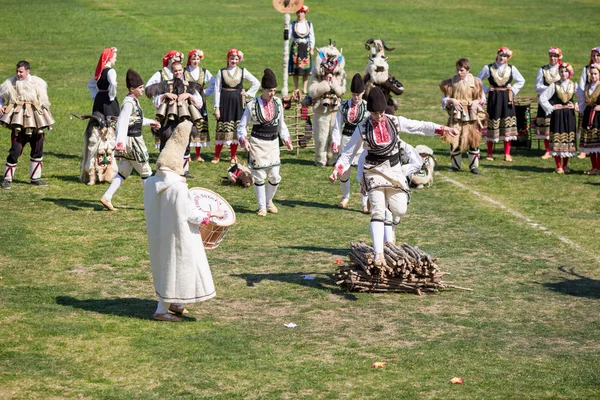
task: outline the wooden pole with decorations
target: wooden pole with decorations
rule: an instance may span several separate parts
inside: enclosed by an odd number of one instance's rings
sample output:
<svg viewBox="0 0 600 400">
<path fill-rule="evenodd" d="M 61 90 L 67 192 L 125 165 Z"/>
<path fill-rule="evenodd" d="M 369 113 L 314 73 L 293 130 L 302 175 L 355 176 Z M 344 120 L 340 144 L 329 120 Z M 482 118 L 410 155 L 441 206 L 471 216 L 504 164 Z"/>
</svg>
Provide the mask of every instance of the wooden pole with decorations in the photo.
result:
<svg viewBox="0 0 600 400">
<path fill-rule="evenodd" d="M 288 96 L 288 74 L 289 52 L 289 40 L 291 32 L 290 29 L 290 13 L 294 13 L 300 9 L 304 5 L 304 0 L 273 0 L 273 5 L 276 10 L 284 15 L 284 41 L 283 64 L 283 68 L 282 91 L 281 89 L 282 96 Z"/>
</svg>

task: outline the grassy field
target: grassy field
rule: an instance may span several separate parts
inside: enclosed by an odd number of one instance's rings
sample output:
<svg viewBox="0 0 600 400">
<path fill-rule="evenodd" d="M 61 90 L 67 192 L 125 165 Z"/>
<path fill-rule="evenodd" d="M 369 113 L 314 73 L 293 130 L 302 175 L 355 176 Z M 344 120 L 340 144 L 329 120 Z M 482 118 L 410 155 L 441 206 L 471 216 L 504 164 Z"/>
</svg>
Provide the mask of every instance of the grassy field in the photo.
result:
<svg viewBox="0 0 600 400">
<path fill-rule="evenodd" d="M 281 213 L 258 218 L 253 191 L 220 185 L 227 164 L 193 163 L 191 185 L 214 189 L 233 205 L 238 219 L 219 248 L 208 253 L 218 296 L 209 302 L 191 305 L 191 322 L 179 324 L 158 323 L 150 318 L 156 306 L 148 258 L 141 186 L 136 176 L 126 181 L 112 200 L 118 212 L 106 212 L 98 201 L 107 185 L 89 187 L 78 182 L 82 135 L 86 124 L 69 116 L 92 110 L 86 86 L 103 47 L 118 47 L 119 99 L 125 95 L 125 71 L 133 67 L 146 79 L 161 66 L 161 57 L 169 50 L 204 49 L 204 66 L 214 73 L 224 66 L 228 47 L 237 47 L 246 53 L 243 65 L 260 78 L 265 67 L 281 70 L 282 18 L 267 0 L 235 1 L 32 0 L 27 3 L 5 0 L 2 5 L 4 38 L 0 55 L 0 80 L 13 75 L 17 60 L 30 60 L 33 73 L 47 80 L 56 126 L 46 137 L 44 175 L 48 188 L 27 186 L 28 147 L 20 160 L 12 190 L 0 192 L 0 399 L 154 399 L 189 398 L 242 399 L 590 399 L 600 397 L 600 301 L 599 198 L 600 178 L 582 175 L 590 159 L 571 161 L 572 175 L 557 176 L 551 160 L 542 161 L 540 149 L 514 149 L 515 163 L 482 161 L 482 175 L 444 172 L 450 164 L 447 147 L 434 138 L 403 136 L 408 142 L 432 146 L 440 165 L 434 188 L 414 192 L 408 213 L 396 232 L 400 241 L 416 244 L 437 258 L 450 283 L 475 289 L 471 292 L 452 290 L 424 296 L 401 294 L 357 294 L 341 292 L 333 283 L 334 260 L 346 258 L 350 241 L 369 240 L 368 216 L 362 214 L 355 181 L 349 210 L 338 210 L 339 186 L 328 183 L 329 168 L 313 168 L 311 151 L 283 155 L 282 183 L 275 199 Z M 389 0 L 376 2 L 314 0 L 309 4 L 319 47 L 334 39 L 345 54 L 347 75 L 364 71 L 367 53 L 363 44 L 369 37 L 381 37 L 396 50 L 389 55 L 391 70 L 407 88 L 400 101 L 403 116 L 443 122 L 438 82 L 453 74 L 456 58 L 469 56 L 474 73 L 494 59 L 496 49 L 504 44 L 514 50 L 513 62 L 527 80 L 521 95 L 533 96 L 536 70 L 547 61 L 547 49 L 553 45 L 563 48 L 564 60 L 575 65 L 577 78 L 598 40 L 596 20 L 600 7 L 596 0 L 544 1 L 523 0 L 462 2 Z M 0 157 L 8 154 L 9 131 L 0 132 Z M 465 378 L 462 386 L 448 383 L 454 375 Z M 142 104 L 148 117 L 153 111 L 147 98 Z M 388 362 L 384 370 L 370 367 L 376 361 Z M 294 330 L 283 327 L 290 321 L 299 325 Z M 144 131 L 150 148 L 153 139 Z"/>
</svg>

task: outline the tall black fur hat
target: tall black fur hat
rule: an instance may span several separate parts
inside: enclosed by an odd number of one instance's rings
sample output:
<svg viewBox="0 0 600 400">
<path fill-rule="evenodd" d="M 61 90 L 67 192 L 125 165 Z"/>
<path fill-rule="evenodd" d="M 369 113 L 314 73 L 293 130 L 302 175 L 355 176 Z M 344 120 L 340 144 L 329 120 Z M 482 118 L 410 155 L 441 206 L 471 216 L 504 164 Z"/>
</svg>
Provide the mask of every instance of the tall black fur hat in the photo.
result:
<svg viewBox="0 0 600 400">
<path fill-rule="evenodd" d="M 144 85 L 144 82 L 140 75 L 134 70 L 129 68 L 126 74 L 126 85 L 128 89 L 132 88 L 136 88 L 140 86 Z"/>
<path fill-rule="evenodd" d="M 264 70 L 264 74 L 262 78 L 261 85 L 263 89 L 273 89 L 277 88 L 277 80 L 275 75 L 271 69 L 267 68 Z"/>
<path fill-rule="evenodd" d="M 375 86 L 376 87 L 372 87 L 369 93 L 367 101 L 367 110 L 371 112 L 378 112 L 385 111 L 387 105 L 386 98 L 384 94 L 380 88 Z"/>
<path fill-rule="evenodd" d="M 352 80 L 350 90 L 351 88 L 351 93 L 361 93 L 365 91 L 363 80 L 360 74 L 356 73 L 353 77 Z"/>
</svg>

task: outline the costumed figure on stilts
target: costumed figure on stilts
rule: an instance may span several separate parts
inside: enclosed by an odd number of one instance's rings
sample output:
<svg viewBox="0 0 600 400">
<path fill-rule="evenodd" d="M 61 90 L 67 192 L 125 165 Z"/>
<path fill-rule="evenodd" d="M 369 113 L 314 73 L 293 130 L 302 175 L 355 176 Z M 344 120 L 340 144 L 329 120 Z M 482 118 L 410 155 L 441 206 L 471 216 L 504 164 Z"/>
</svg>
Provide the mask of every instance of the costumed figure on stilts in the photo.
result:
<svg viewBox="0 0 600 400">
<path fill-rule="evenodd" d="M 402 83 L 389 73 L 389 65 L 387 62 L 388 57 L 384 51 L 392 51 L 396 48 L 388 48 L 384 40 L 371 38 L 365 42 L 365 47 L 370 53 L 368 58 L 368 62 L 363 79 L 365 84 L 365 96 L 367 96 L 371 88 L 375 86 L 380 88 L 386 97 L 386 113 L 393 115 L 396 113 L 399 107 L 398 102 L 393 96 L 399 96 L 403 94 L 404 90 Z"/>
<path fill-rule="evenodd" d="M 293 78 L 295 94 L 300 100 L 299 87 L 299 77 L 302 77 L 303 89 L 303 94 L 306 95 L 307 91 L 308 78 L 311 72 L 314 50 L 316 39 L 312 23 L 306 19 L 306 15 L 309 11 L 309 6 L 303 5 L 296 13 L 297 17 L 297 21 L 292 22 L 290 28 L 292 42 L 290 46 L 288 68 L 288 72 Z"/>
<path fill-rule="evenodd" d="M 185 80 L 183 65 L 177 61 L 172 63 L 171 70 L 173 75 L 172 79 L 164 80 L 157 84 L 153 91 L 153 103 L 157 109 L 156 118 L 161 124 L 158 134 L 160 139 L 160 152 L 163 149 L 166 143 L 179 123 L 183 121 L 189 120 L 195 123 L 202 118 L 200 111 L 203 107 L 202 88 L 199 84 Z M 189 166 L 190 156 L 188 147 L 182 161 L 185 177 L 189 179 L 193 179 L 193 175 L 189 172 Z M 197 129 L 195 124 L 192 128 L 192 136 L 197 136 Z"/>
<path fill-rule="evenodd" d="M 203 211 L 195 206 L 188 189 L 181 160 L 189 144 L 189 139 L 193 124 L 189 121 L 182 121 L 174 130 L 159 156 L 156 164 L 157 170 L 155 175 L 147 179 L 144 188 L 144 205 L 150 262 L 155 291 L 158 298 L 158 306 L 153 316 L 155 320 L 174 322 L 183 321 L 182 315 L 189 313 L 184 305 L 208 300 L 216 296 L 216 291 L 200 233 L 200 226 L 209 224 L 212 218 L 222 218 L 225 214 L 223 210 Z"/>
<path fill-rule="evenodd" d="M 150 126 L 156 129 L 160 128 L 160 123 L 155 120 L 144 118 L 142 109 L 139 103 L 139 97 L 144 94 L 144 81 L 136 71 L 129 69 L 126 75 L 126 83 L 129 93 L 124 99 L 117 122 L 116 151 L 116 155 L 120 160 L 117 173 L 110 185 L 100 200 L 104 207 L 110 211 L 117 210 L 112 204 L 112 198 L 121 185 L 131 174 L 134 169 L 140 175 L 142 184 L 152 175 L 152 170 L 149 164 L 149 154 L 142 133 L 142 126 Z"/>
<path fill-rule="evenodd" d="M 200 154 L 201 148 L 210 146 L 210 139 L 206 98 L 214 93 L 214 88 L 215 80 L 210 71 L 200 66 L 200 62 L 204 59 L 204 54 L 202 50 L 194 49 L 189 52 L 186 67 L 184 71 L 184 79 L 189 82 L 193 82 L 199 85 L 202 90 L 198 90 L 201 94 L 203 102 L 202 108 L 199 110 L 201 118 L 193 120 L 196 129 L 192 129 L 192 136 L 190 140 L 190 147 L 195 148 L 196 157 L 196 161 L 201 162 L 205 161 Z"/>
<path fill-rule="evenodd" d="M 351 83 L 351 87 L 352 99 L 343 102 L 339 107 L 335 119 L 332 132 L 332 153 L 338 153 L 345 148 L 358 124 L 363 120 L 369 116 L 366 100 L 363 99 L 364 89 L 364 84 L 361 76 L 357 72 L 354 76 Z M 348 204 L 350 196 L 350 168 L 343 175 L 339 177 L 342 194 L 342 198 L 338 205 L 341 208 L 346 208 Z M 362 195 L 362 210 L 366 209 L 368 199 L 366 195 Z M 351 165 L 356 165 L 358 161 L 358 154 L 353 161 Z M 363 152 L 359 150 L 357 154 Z"/>
<path fill-rule="evenodd" d="M 573 75 L 574 71 L 571 65 L 567 63 L 562 63 L 558 68 L 559 80 L 551 84 L 539 97 L 539 102 L 545 117 L 550 117 L 550 123 L 549 128 L 550 140 L 549 147 L 550 155 L 555 158 L 556 166 L 556 173 L 561 174 L 570 172 L 568 165 L 569 158 L 577 156 L 576 137 L 576 113 L 580 109 L 576 97 L 577 85 L 569 79 Z"/>
<path fill-rule="evenodd" d="M 311 72 L 309 87 L 309 96 L 304 100 L 312 102 L 314 115 L 313 122 L 313 130 L 315 146 L 315 153 L 314 162 L 316 166 L 334 165 L 337 155 L 331 151 L 332 138 L 331 133 L 335 114 L 341 101 L 341 96 L 346 92 L 346 74 L 344 70 L 345 60 L 342 54 L 342 50 L 337 50 L 335 42 L 330 41 L 330 45 L 318 49 L 316 59 Z"/>
<path fill-rule="evenodd" d="M 474 174 L 479 174 L 479 147 L 481 140 L 481 134 L 485 121 L 485 114 L 483 107 L 486 101 L 481 80 L 470 73 L 470 63 L 468 59 L 462 58 L 456 62 L 457 74 L 451 78 L 443 80 L 440 84 L 440 88 L 443 94 L 442 101 L 442 108 L 448 112 L 449 117 L 447 125 L 458 129 L 461 133 L 456 137 L 448 138 L 444 137 L 444 141 L 449 142 L 451 146 L 450 153 L 452 164 L 448 171 L 453 172 L 460 171 L 462 164 L 462 152 L 467 151 L 470 171 Z"/>
<path fill-rule="evenodd" d="M 582 129 L 580 141 L 580 150 L 590 156 L 592 168 L 585 173 L 589 175 L 596 175 L 600 174 L 600 64 L 592 64 L 589 68 L 589 81 L 584 90 L 578 87 L 579 111 L 583 110 L 582 121 Z"/>
<path fill-rule="evenodd" d="M 248 97 L 254 97 L 260 87 L 260 82 L 245 68 L 239 68 L 238 63 L 242 61 L 244 57 L 243 52 L 232 48 L 227 52 L 227 67 L 219 70 L 215 79 L 214 100 L 214 111 L 217 121 L 217 125 L 215 137 L 215 156 L 211 163 L 219 163 L 222 149 L 224 145 L 230 145 L 230 161 L 237 162 L 237 149 L 239 143 L 237 139 L 237 130 Z M 244 90 L 244 80 L 248 81 L 251 85 L 250 89 Z"/>
<path fill-rule="evenodd" d="M 487 153 L 486 160 L 493 161 L 493 152 L 494 144 L 500 141 L 504 142 L 504 161 L 513 162 L 510 152 L 511 147 L 510 143 L 518 138 L 516 111 L 514 103 L 514 98 L 525 84 L 525 80 L 516 67 L 507 63 L 514 53 L 508 48 L 504 46 L 497 50 L 496 62 L 484 66 L 477 76 L 482 82 L 487 79 L 489 83 L 489 89 L 484 85 L 484 90 L 487 94 L 487 111 L 488 115 L 486 140 L 487 144 Z"/>
<path fill-rule="evenodd" d="M 30 64 L 26 61 L 19 61 L 16 65 L 16 75 L 4 81 L 0 87 L 0 123 L 5 127 L 11 130 L 11 145 L 3 173 L 2 189 L 10 189 L 15 173 L 18 159 L 22 154 L 25 144 L 29 143 L 31 148 L 30 155 L 29 182 L 36 186 L 48 186 L 45 182 L 41 181 L 43 157 L 43 148 L 46 131 L 51 129 L 55 122 L 49 110 L 50 104 L 47 93 L 47 84 L 43 79 L 30 74 Z"/>
<path fill-rule="evenodd" d="M 280 171 L 280 162 L 279 137 L 289 151 L 294 150 L 284 118 L 284 112 L 281 99 L 275 97 L 277 85 L 277 80 L 272 70 L 267 68 L 264 72 L 261 83 L 262 89 L 262 95 L 248 103 L 237 129 L 237 136 L 238 140 L 249 154 L 249 160 L 248 164 L 254 180 L 254 189 L 258 204 L 258 215 L 265 217 L 267 212 L 275 214 L 279 211 L 272 201 L 281 181 Z M 253 124 L 252 130 L 248 139 L 247 127 L 249 123 Z"/>
<path fill-rule="evenodd" d="M 558 68 L 562 63 L 563 56 L 561 49 L 553 46 L 548 50 L 549 63 L 539 68 L 536 78 L 535 86 L 538 97 L 538 107 L 535 120 L 536 130 L 536 139 L 544 141 L 545 154 L 540 158 L 545 159 L 553 158 L 550 151 L 550 125 L 551 119 L 542 106 L 540 101 L 540 97 L 549 86 L 560 80 Z"/>
<path fill-rule="evenodd" d="M 447 134 L 453 136 L 458 133 L 458 129 L 443 126 L 430 122 L 412 120 L 399 116 L 385 115 L 387 104 L 385 95 L 377 86 L 370 90 L 367 102 L 367 108 L 371 116 L 359 123 L 348 144 L 338 159 L 330 177 L 332 183 L 350 167 L 351 161 L 362 144 L 367 153 L 364 159 L 362 182 L 363 189 L 369 197 L 371 218 L 370 226 L 375 254 L 375 265 L 385 264 L 384 251 L 385 224 L 397 225 L 406 212 L 410 197 L 410 190 L 406 178 L 418 171 L 422 165 L 421 157 L 415 149 L 400 139 L 399 133 L 404 132 L 431 136 Z M 401 162 L 401 158 L 406 158 L 406 165 Z M 386 217 L 386 209 L 391 211 Z"/>
</svg>

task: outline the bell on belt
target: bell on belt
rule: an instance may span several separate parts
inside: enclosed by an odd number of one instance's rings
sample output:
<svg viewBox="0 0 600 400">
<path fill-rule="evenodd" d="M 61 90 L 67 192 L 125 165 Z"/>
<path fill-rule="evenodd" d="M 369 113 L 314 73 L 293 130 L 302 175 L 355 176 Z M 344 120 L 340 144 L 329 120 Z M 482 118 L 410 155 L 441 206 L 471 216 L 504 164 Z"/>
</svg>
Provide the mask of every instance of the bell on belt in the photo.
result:
<svg viewBox="0 0 600 400">
<path fill-rule="evenodd" d="M 159 107 L 156 113 L 156 117 L 158 120 L 162 120 L 165 118 L 167 109 L 167 105 L 166 102 L 163 102 Z"/>
<path fill-rule="evenodd" d="M 189 120 L 190 118 L 190 114 L 189 110 L 188 103 L 187 101 L 184 101 L 178 104 L 178 112 L 179 120 Z"/>
<path fill-rule="evenodd" d="M 45 120 L 47 124 L 47 126 L 50 126 L 54 125 L 55 121 L 50 112 L 46 107 L 43 107 L 42 110 L 43 115 Z"/>
<path fill-rule="evenodd" d="M 15 126 L 23 126 L 24 118 L 24 109 L 20 107 L 17 107 L 17 108 L 13 114 L 10 123 L 10 125 Z"/>
<path fill-rule="evenodd" d="M 175 101 L 170 101 L 170 102 L 167 107 L 167 119 L 170 120 L 176 120 L 178 117 L 178 112 L 177 105 Z"/>
<path fill-rule="evenodd" d="M 190 103 L 188 108 L 191 120 L 192 121 L 196 121 L 202 118 L 200 111 L 197 109 L 195 105 Z"/>
<path fill-rule="evenodd" d="M 43 113 L 40 111 L 37 110 L 33 112 L 36 126 L 39 128 L 43 128 L 49 125 L 44 117 Z"/>
</svg>

